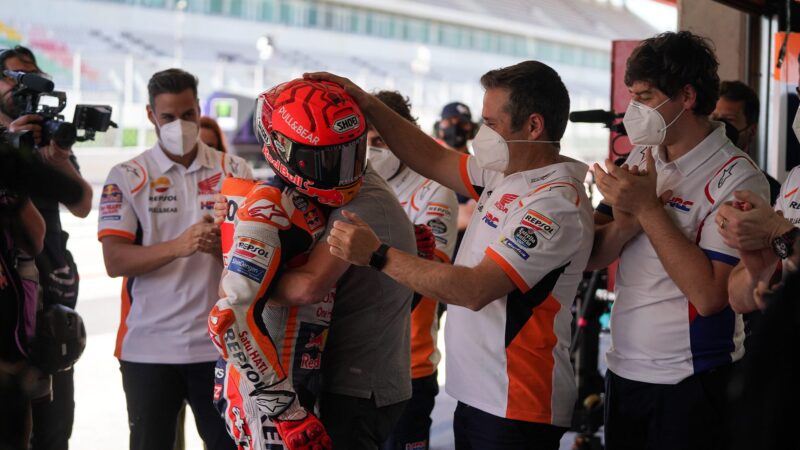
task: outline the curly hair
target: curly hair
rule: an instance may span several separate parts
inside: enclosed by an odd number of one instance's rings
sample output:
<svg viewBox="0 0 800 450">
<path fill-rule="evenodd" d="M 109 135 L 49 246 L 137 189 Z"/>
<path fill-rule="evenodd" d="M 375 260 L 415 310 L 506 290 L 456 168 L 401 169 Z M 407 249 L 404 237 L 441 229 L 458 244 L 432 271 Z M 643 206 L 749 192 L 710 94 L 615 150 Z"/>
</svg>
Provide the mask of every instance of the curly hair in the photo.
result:
<svg viewBox="0 0 800 450">
<path fill-rule="evenodd" d="M 482 85 L 485 89 L 502 88 L 509 90 L 509 99 L 504 109 L 511 115 L 511 126 L 514 131 L 519 130 L 533 113 L 541 114 L 544 120 L 544 127 L 550 140 L 557 141 L 561 139 L 566 129 L 570 105 L 570 98 L 566 87 L 557 72 L 547 65 L 538 61 L 529 60 L 510 66 L 489 71 L 482 76 L 480 80 Z"/>
<path fill-rule="evenodd" d="M 697 94 L 693 112 L 698 115 L 708 115 L 714 110 L 719 96 L 720 84 L 718 73 L 718 62 L 711 41 L 687 31 L 663 33 L 643 41 L 635 48 L 627 62 L 624 83 L 630 87 L 636 81 L 649 83 L 671 98 L 687 85 L 691 85 Z"/>
<path fill-rule="evenodd" d="M 397 91 L 382 90 L 374 94 L 375 97 L 395 112 L 408 121 L 417 125 L 417 119 L 411 115 L 411 107 L 409 98 L 404 96 Z"/>
</svg>

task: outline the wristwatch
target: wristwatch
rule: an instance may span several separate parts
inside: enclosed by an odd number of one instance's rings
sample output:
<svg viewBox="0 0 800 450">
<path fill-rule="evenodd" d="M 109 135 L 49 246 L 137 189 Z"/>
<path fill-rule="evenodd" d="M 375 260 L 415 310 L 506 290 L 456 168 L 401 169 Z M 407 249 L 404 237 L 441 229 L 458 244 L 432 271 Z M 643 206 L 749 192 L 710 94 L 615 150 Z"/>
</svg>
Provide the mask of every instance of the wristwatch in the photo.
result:
<svg viewBox="0 0 800 450">
<path fill-rule="evenodd" d="M 376 270 L 381 271 L 386 263 L 386 253 L 390 247 L 386 244 L 381 244 L 377 250 L 373 252 L 369 262 L 369 266 Z"/>
<path fill-rule="evenodd" d="M 794 244 L 798 237 L 800 237 L 800 229 L 793 227 L 791 230 L 773 239 L 771 245 L 774 253 L 782 259 L 785 259 L 792 255 L 794 250 Z"/>
</svg>

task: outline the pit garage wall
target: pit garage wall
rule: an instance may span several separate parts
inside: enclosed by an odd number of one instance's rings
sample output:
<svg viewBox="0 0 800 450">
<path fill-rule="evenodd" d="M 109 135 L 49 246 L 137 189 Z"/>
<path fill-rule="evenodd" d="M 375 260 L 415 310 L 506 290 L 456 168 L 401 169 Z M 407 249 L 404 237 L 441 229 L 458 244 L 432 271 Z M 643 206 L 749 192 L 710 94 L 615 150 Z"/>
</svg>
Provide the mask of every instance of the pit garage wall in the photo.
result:
<svg viewBox="0 0 800 450">
<path fill-rule="evenodd" d="M 740 80 L 752 85 L 748 72 L 749 45 L 748 30 L 748 15 L 734 9 L 711 0 L 678 0 L 678 29 L 691 31 L 711 39 L 715 44 L 717 56 L 720 62 L 719 75 L 722 80 Z"/>
<path fill-rule="evenodd" d="M 719 73 L 721 80 L 740 80 L 751 86 L 759 95 L 761 107 L 757 140 L 757 163 L 779 181 L 783 181 L 789 169 L 800 159 L 800 155 L 790 155 L 800 152 L 795 146 L 791 126 L 797 103 L 793 88 L 797 85 L 796 72 L 796 53 L 787 52 L 786 61 L 788 61 L 780 71 L 788 76 L 776 76 L 774 63 L 776 59 L 776 40 L 781 37 L 777 29 L 777 21 L 759 16 L 752 16 L 711 0 L 678 0 L 678 29 L 691 31 L 709 38 L 714 42 L 720 64 Z"/>
</svg>

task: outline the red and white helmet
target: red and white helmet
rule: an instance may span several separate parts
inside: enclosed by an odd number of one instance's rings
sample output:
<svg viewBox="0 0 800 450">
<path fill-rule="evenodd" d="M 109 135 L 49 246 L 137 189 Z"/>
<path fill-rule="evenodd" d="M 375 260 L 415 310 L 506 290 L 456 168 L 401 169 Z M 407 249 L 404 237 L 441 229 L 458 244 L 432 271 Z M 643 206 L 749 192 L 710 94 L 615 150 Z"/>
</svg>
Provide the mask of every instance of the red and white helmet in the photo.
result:
<svg viewBox="0 0 800 450">
<path fill-rule="evenodd" d="M 260 94 L 257 99 L 254 121 L 254 128 L 263 145 L 262 152 L 276 174 L 303 194 L 313 197 L 321 204 L 337 207 L 347 204 L 360 189 L 366 165 L 366 124 L 364 116 L 357 104 L 339 85 L 330 82 L 296 79 L 277 86 Z"/>
</svg>

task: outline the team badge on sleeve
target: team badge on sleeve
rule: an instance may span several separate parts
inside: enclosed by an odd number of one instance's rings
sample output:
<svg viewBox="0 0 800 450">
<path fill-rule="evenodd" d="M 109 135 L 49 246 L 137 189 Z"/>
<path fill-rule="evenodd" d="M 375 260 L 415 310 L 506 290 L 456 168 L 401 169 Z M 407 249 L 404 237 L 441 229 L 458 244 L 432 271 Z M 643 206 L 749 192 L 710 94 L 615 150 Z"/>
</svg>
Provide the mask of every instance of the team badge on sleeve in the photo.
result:
<svg viewBox="0 0 800 450">
<path fill-rule="evenodd" d="M 260 283 L 262 282 L 274 254 L 274 247 L 273 247 L 255 239 L 242 237 L 238 240 L 230 261 L 228 266 L 228 270 L 239 274 L 255 282 Z"/>
<path fill-rule="evenodd" d="M 514 231 L 514 239 L 517 243 L 523 247 L 530 249 L 535 248 L 538 243 L 538 238 L 537 238 L 533 229 L 521 226 Z"/>
<path fill-rule="evenodd" d="M 500 240 L 501 243 L 513 251 L 524 260 L 528 260 L 530 255 L 517 244 L 511 240 L 506 237 L 502 237 Z"/>
<path fill-rule="evenodd" d="M 558 233 L 560 226 L 554 221 L 545 215 L 536 211 L 531 209 L 526 212 L 521 222 L 522 225 L 533 229 L 541 236 L 546 239 L 549 240 Z"/>
<path fill-rule="evenodd" d="M 114 203 L 122 203 L 122 193 L 120 189 L 117 184 L 108 184 L 103 187 L 101 197 L 100 204 L 103 205 Z"/>
</svg>

